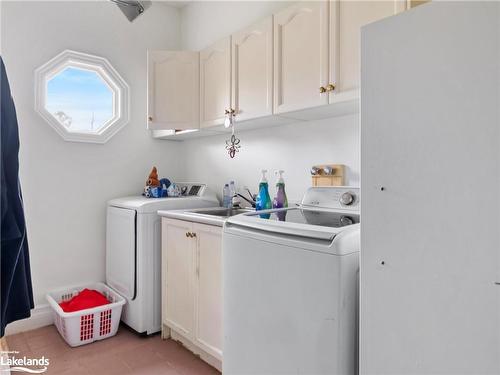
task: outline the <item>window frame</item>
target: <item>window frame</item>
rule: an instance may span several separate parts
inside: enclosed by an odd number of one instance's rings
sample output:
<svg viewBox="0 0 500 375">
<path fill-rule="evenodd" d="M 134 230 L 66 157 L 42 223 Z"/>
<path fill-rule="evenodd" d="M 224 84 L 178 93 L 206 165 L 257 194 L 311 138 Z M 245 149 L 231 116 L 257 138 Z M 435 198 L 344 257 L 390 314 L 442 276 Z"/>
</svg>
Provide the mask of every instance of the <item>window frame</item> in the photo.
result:
<svg viewBox="0 0 500 375">
<path fill-rule="evenodd" d="M 34 71 L 35 73 L 35 111 L 40 114 L 55 131 L 66 141 L 94 143 L 105 143 L 128 123 L 130 118 L 130 110 L 129 87 L 125 81 L 109 62 L 106 58 L 70 50 L 65 50 Z M 47 95 L 47 84 L 49 80 L 64 70 L 70 67 L 95 72 L 111 90 L 113 95 L 113 117 L 95 132 L 71 132 L 62 124 L 46 109 Z"/>
</svg>

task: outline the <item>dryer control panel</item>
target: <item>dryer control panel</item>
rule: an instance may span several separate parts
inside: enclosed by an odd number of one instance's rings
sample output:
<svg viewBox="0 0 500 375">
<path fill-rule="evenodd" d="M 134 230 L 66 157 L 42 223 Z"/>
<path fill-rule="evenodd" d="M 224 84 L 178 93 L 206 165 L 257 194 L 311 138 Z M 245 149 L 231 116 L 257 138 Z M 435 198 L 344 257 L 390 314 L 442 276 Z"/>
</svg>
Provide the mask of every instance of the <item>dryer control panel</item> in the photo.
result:
<svg viewBox="0 0 500 375">
<path fill-rule="evenodd" d="M 175 182 L 175 184 L 179 187 L 181 192 L 181 196 L 202 196 L 204 190 L 206 186 L 205 184 L 201 184 L 181 183 Z"/>
</svg>

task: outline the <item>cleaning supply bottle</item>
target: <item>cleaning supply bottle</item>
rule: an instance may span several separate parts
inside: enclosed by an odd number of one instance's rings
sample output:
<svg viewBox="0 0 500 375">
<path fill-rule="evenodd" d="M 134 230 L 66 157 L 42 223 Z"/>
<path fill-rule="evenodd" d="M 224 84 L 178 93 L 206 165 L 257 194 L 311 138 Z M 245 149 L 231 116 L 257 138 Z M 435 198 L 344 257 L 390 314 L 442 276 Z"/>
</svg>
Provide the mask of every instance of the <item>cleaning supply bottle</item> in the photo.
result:
<svg viewBox="0 0 500 375">
<path fill-rule="evenodd" d="M 241 201 L 239 196 L 237 195 L 238 191 L 234 181 L 230 181 L 229 188 L 231 200 L 231 207 L 236 208 L 242 207 L 241 206 Z"/>
<path fill-rule="evenodd" d="M 232 179 L 229 184 L 229 191 L 231 200 L 235 195 L 236 193 L 236 186 L 234 181 Z"/>
<path fill-rule="evenodd" d="M 284 208 L 288 207 L 288 203 L 287 198 L 285 191 L 285 183 L 283 177 L 284 170 L 280 170 L 275 172 L 276 177 L 277 175 L 276 191 L 277 189 L 276 196 L 273 201 L 273 208 Z"/>
<path fill-rule="evenodd" d="M 277 209 L 284 208 L 288 208 L 288 203 L 285 191 L 285 183 L 283 177 L 284 170 L 275 171 L 275 175 L 277 176 L 276 188 L 277 192 L 276 191 L 276 196 L 273 201 L 273 208 Z M 276 211 L 276 215 L 279 221 L 286 221 L 287 210 Z"/>
<path fill-rule="evenodd" d="M 229 208 L 231 204 L 231 199 L 229 185 L 227 184 L 225 184 L 223 190 L 223 207 Z"/>
<path fill-rule="evenodd" d="M 256 210 L 267 210 L 272 208 L 272 204 L 271 199 L 269 194 L 268 183 L 266 176 L 267 170 L 262 170 L 262 177 L 259 186 L 259 192 L 256 198 Z M 261 214 L 260 217 L 263 218 L 269 218 L 271 214 Z"/>
</svg>

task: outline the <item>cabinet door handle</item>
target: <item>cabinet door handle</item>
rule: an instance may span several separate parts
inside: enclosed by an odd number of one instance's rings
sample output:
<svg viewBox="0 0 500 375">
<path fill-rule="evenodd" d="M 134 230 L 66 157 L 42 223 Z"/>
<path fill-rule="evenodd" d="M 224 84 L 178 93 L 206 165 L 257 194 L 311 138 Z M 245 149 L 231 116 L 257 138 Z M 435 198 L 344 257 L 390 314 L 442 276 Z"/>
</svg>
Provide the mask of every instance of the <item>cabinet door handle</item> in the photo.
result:
<svg viewBox="0 0 500 375">
<path fill-rule="evenodd" d="M 326 88 L 322 86 L 319 88 L 319 92 L 321 93 L 325 93 L 326 92 Z"/>
<path fill-rule="evenodd" d="M 153 117 L 151 116 L 149 116 L 148 119 L 149 121 L 153 121 Z"/>
<path fill-rule="evenodd" d="M 190 232 L 187 232 L 185 233 L 186 237 L 190 237 Z"/>
<path fill-rule="evenodd" d="M 193 238 L 198 236 L 195 234 L 197 233 L 191 233 L 191 237 L 193 237 Z"/>
<path fill-rule="evenodd" d="M 335 85 L 333 84 L 328 84 L 326 87 L 326 91 L 329 92 L 334 91 L 335 89 Z"/>
<path fill-rule="evenodd" d="M 200 250 L 198 246 L 197 248 L 196 265 L 196 275 L 199 280 L 200 270 Z"/>
</svg>

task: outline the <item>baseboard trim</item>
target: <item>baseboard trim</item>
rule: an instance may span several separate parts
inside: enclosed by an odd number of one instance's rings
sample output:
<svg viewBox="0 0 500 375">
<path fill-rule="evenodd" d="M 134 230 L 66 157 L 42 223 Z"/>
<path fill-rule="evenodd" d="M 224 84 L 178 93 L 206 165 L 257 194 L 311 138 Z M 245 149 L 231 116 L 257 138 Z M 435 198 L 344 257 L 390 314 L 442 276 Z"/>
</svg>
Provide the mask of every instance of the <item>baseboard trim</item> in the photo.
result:
<svg viewBox="0 0 500 375">
<path fill-rule="evenodd" d="M 188 339 L 181 334 L 170 328 L 170 337 L 172 340 L 180 342 L 183 346 L 193 353 L 198 356 L 204 361 L 222 373 L 222 361 L 216 358 L 201 348 L 196 345 L 189 339 Z"/>
<path fill-rule="evenodd" d="M 29 318 L 13 322 L 8 325 L 5 330 L 6 336 L 39 328 L 50 325 L 54 323 L 53 318 L 51 306 L 47 304 L 43 304 L 37 306 L 31 310 L 31 317 Z"/>
</svg>

